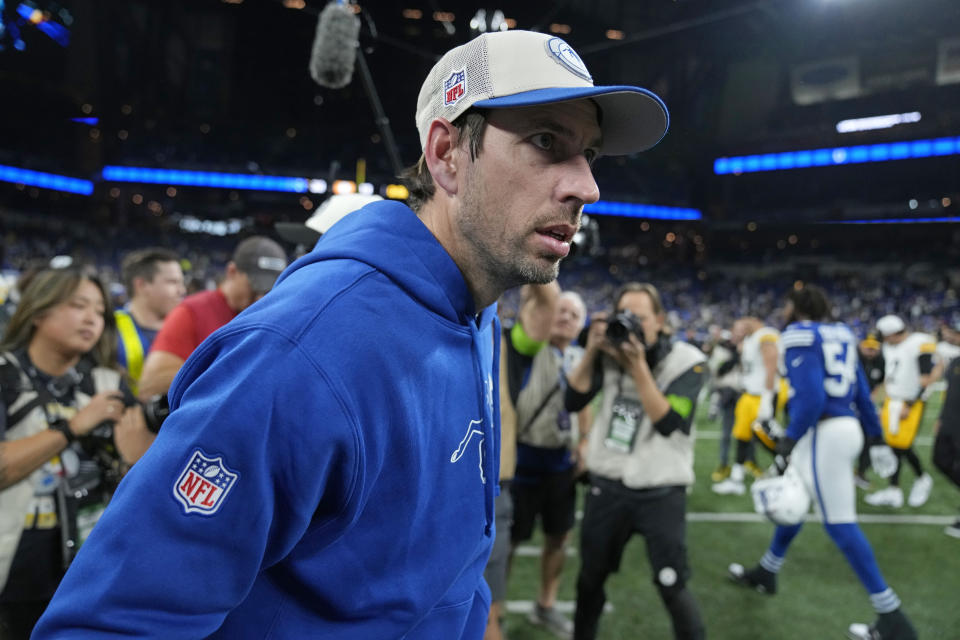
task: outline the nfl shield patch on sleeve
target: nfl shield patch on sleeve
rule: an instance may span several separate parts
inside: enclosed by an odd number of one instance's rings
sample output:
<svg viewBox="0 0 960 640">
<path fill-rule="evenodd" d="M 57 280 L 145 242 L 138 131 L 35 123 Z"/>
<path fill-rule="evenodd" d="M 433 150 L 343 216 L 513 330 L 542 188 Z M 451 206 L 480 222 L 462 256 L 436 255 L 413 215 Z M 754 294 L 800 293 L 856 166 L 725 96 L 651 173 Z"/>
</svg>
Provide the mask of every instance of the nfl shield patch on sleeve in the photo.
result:
<svg viewBox="0 0 960 640">
<path fill-rule="evenodd" d="M 185 514 L 213 515 L 217 512 L 236 483 L 239 474 L 228 469 L 222 457 L 213 457 L 205 455 L 201 450 L 197 449 L 190 458 L 175 484 L 173 494 L 184 510 Z"/>
</svg>

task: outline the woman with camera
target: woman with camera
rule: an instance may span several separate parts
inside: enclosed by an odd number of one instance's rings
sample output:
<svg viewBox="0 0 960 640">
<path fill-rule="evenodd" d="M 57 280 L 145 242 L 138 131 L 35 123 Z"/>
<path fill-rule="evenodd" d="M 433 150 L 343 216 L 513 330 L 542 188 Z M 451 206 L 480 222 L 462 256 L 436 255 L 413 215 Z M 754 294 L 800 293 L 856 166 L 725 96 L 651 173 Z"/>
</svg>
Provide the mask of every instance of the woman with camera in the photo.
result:
<svg viewBox="0 0 960 640">
<path fill-rule="evenodd" d="M 0 568 L 0 638 L 26 638 L 53 595 L 70 560 L 98 518 L 121 475 L 122 461 L 114 441 L 114 427 L 122 428 L 144 418 L 115 365 L 116 337 L 106 289 L 95 276 L 72 269 L 46 269 L 36 274 L 25 289 L 0 346 Z"/>
<path fill-rule="evenodd" d="M 644 536 L 655 584 L 671 618 L 676 638 L 685 640 L 704 639 L 705 631 L 699 607 L 686 585 L 689 575 L 685 541 L 686 488 L 694 482 L 691 427 L 696 399 L 705 378 L 706 355 L 690 344 L 672 340 L 665 322 L 665 313 L 657 288 L 647 283 L 629 283 L 618 292 L 614 315 L 595 314 L 591 321 L 584 356 L 569 376 L 565 402 L 567 411 L 578 411 L 603 389 L 603 399 L 584 446 L 590 481 L 581 528 L 581 570 L 578 578 L 574 639 L 594 639 L 605 602 L 604 584 L 610 573 L 617 571 L 625 545 L 635 533 Z"/>
</svg>

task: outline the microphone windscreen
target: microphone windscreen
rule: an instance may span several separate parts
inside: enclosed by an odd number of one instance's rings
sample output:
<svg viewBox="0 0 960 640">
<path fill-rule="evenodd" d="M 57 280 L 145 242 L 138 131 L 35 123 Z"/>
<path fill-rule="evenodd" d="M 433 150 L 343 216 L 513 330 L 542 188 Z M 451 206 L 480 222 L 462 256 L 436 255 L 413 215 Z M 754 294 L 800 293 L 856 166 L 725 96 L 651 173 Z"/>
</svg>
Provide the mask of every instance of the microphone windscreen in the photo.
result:
<svg viewBox="0 0 960 640">
<path fill-rule="evenodd" d="M 329 88 L 338 89 L 348 85 L 351 81 L 355 63 L 360 25 L 360 21 L 347 5 L 331 2 L 325 6 L 320 15 L 312 48 L 309 69 L 312 78 L 317 84 Z"/>
</svg>

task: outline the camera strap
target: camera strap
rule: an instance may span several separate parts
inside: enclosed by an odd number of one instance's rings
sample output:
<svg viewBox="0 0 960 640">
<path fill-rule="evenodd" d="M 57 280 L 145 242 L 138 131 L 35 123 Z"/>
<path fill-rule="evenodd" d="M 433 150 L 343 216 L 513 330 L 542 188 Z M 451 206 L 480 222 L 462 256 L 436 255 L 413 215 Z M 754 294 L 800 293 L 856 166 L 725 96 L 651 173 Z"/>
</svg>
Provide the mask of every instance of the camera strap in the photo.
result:
<svg viewBox="0 0 960 640">
<path fill-rule="evenodd" d="M 61 416 L 51 414 L 50 405 L 71 406 L 75 403 L 75 391 L 84 377 L 75 368 L 71 368 L 64 375 L 56 377 L 51 376 L 46 381 L 31 361 L 25 349 L 15 352 L 16 357 L 27 376 L 37 396 L 35 400 L 29 404 L 30 411 L 39 404 L 49 425 Z M 17 412 L 19 417 L 25 417 L 24 408 Z M 13 420 L 14 424 L 18 420 Z"/>
<path fill-rule="evenodd" d="M 518 433 L 518 439 L 523 436 L 525 436 L 534 423 L 541 414 L 556 393 L 561 387 L 561 382 L 559 379 L 556 384 L 551 389 L 531 416 Z"/>
<path fill-rule="evenodd" d="M 56 509 L 61 535 L 61 545 L 64 568 L 68 567 L 79 548 L 105 509 L 108 498 L 104 494 L 98 461 L 89 458 L 86 452 L 80 453 L 82 447 L 76 445 L 68 447 L 59 454 L 62 477 L 55 490 Z M 63 375 L 55 377 L 42 375 L 34 366 L 25 350 L 20 350 L 15 355 L 37 396 L 28 406 L 30 410 L 39 405 L 48 424 L 65 416 L 54 414 L 50 407 L 75 407 L 77 391 L 82 391 L 83 381 L 92 379 L 84 374 L 84 369 L 72 368 Z M 68 464 L 67 457 L 75 460 L 76 464 Z M 25 415 L 22 409 L 17 414 Z"/>
</svg>

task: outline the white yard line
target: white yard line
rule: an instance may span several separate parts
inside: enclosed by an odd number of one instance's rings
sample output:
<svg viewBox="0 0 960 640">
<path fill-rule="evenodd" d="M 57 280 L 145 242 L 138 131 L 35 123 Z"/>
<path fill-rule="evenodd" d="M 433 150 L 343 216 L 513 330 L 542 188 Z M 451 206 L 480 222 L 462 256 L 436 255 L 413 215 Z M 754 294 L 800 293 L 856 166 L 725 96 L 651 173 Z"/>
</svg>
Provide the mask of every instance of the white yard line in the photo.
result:
<svg viewBox="0 0 960 640">
<path fill-rule="evenodd" d="M 885 524 L 945 526 L 951 524 L 957 520 L 957 515 L 883 514 L 858 514 L 858 521 L 867 524 Z M 735 512 L 729 513 L 707 512 L 689 512 L 686 517 L 687 522 L 736 523 L 745 523 L 768 522 L 764 516 L 751 512 Z M 517 548 L 516 554 L 528 557 L 540 555 L 540 546 L 524 545 Z M 807 521 L 816 522 L 820 521 L 819 517 L 811 514 L 807 516 Z M 582 511 L 577 511 L 576 517 L 578 521 L 582 520 Z M 574 551 L 568 546 L 566 555 L 575 555 Z"/>
<path fill-rule="evenodd" d="M 521 545 L 516 548 L 515 553 L 516 556 L 525 557 L 540 557 L 542 550 L 542 546 L 532 545 Z M 567 556 L 575 556 L 577 552 L 573 545 L 568 544 L 565 550 Z"/>
<path fill-rule="evenodd" d="M 943 526 L 950 524 L 956 520 L 956 516 L 916 515 L 876 514 L 858 514 L 858 521 L 862 523 L 875 524 L 904 524 L 909 525 L 913 524 Z M 758 522 L 766 522 L 766 518 L 758 514 L 746 512 L 742 513 L 694 513 L 687 513 L 687 522 L 737 523 Z M 815 522 L 820 521 L 818 517 L 809 514 L 807 521 Z"/>
<path fill-rule="evenodd" d="M 522 614 L 530 614 L 533 610 L 534 602 L 530 600 L 508 600 L 506 604 L 507 613 Z M 575 602 L 571 601 L 555 601 L 554 608 L 558 611 L 566 615 L 573 615 L 575 608 Z M 610 603 L 606 603 L 604 607 L 605 612 L 612 612 L 614 609 Z"/>
<path fill-rule="evenodd" d="M 713 440 L 718 440 L 721 438 L 722 432 L 718 430 L 696 430 L 696 439 Z M 914 439 L 916 444 L 922 446 L 931 446 L 934 440 L 933 436 L 918 436 Z"/>
</svg>

